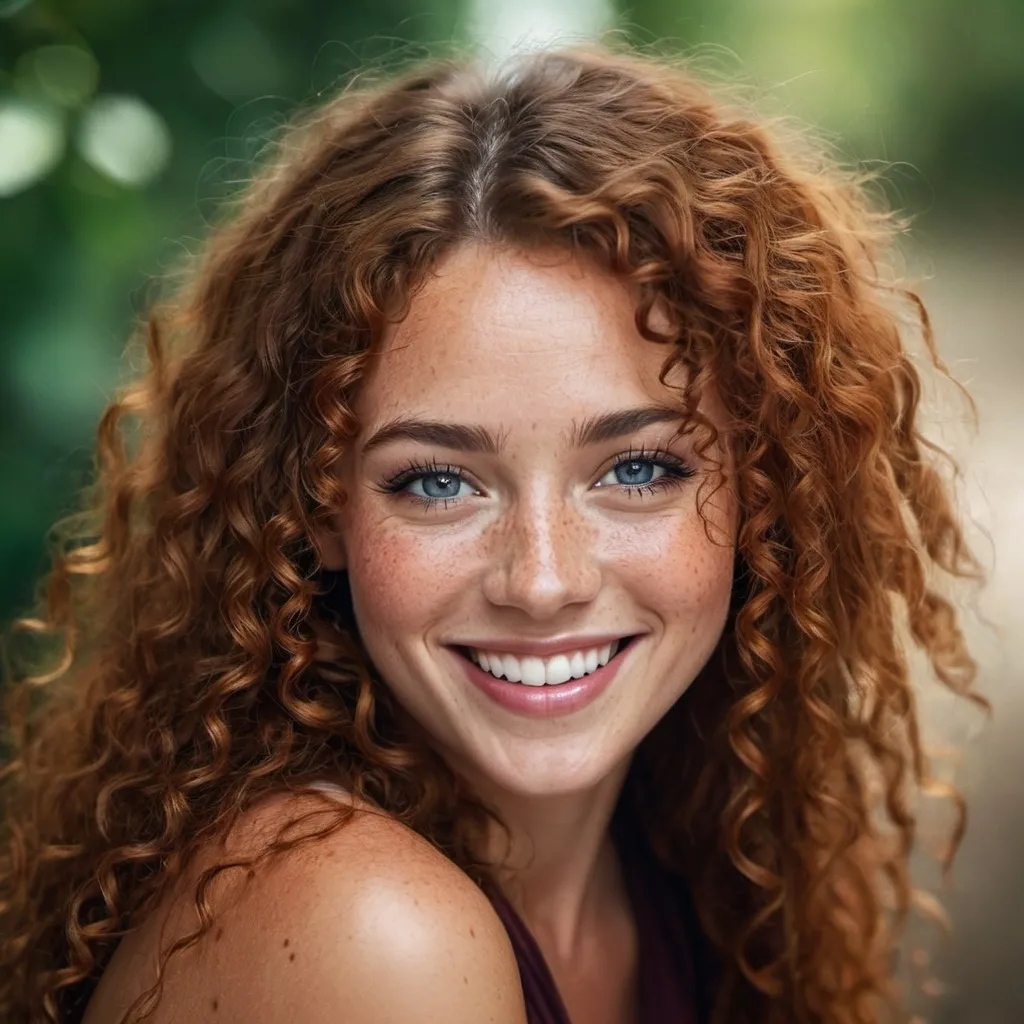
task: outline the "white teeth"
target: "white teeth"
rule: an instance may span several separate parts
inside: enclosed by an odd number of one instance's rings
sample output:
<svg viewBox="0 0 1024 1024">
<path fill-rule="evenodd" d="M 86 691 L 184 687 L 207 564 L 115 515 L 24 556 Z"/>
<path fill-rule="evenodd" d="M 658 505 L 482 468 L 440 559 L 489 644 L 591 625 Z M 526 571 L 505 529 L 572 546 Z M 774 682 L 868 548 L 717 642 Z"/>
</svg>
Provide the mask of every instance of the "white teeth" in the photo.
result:
<svg viewBox="0 0 1024 1024">
<path fill-rule="evenodd" d="M 531 686 L 558 685 L 593 672 L 599 667 L 606 665 L 618 651 L 621 641 L 615 641 L 602 647 L 556 655 L 547 659 L 532 656 L 519 658 L 513 655 L 469 649 L 470 656 L 480 667 L 495 677 Z"/>
<path fill-rule="evenodd" d="M 557 685 L 568 681 L 572 676 L 571 664 L 568 657 L 564 655 L 557 655 L 549 660 L 546 665 L 546 675 L 545 682 L 549 685 Z"/>
<path fill-rule="evenodd" d="M 534 657 L 526 657 L 520 660 L 522 678 L 522 682 L 527 685 L 534 686 L 541 686 L 545 684 L 545 666 L 542 659 Z"/>
</svg>

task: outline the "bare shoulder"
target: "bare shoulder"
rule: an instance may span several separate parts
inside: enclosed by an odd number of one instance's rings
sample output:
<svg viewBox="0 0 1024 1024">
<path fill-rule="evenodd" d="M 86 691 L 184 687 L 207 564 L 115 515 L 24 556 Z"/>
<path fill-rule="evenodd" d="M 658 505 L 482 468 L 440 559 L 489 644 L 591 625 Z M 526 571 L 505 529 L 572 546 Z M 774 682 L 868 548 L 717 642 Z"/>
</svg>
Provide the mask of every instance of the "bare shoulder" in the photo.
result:
<svg viewBox="0 0 1024 1024">
<path fill-rule="evenodd" d="M 506 932 L 487 898 L 463 872 L 418 835 L 386 815 L 359 806 L 350 821 L 329 836 L 304 842 L 264 863 L 248 878 L 245 871 L 226 872 L 210 890 L 216 920 L 211 932 L 169 961 L 153 1024 L 204 1020 L 221 1024 L 275 1024 L 300 1020 L 311 1023 L 388 1024 L 412 1020 L 453 1024 L 525 1024 L 525 1014 L 517 966 Z M 324 801 L 318 796 L 288 796 L 271 799 L 245 816 L 223 849 L 203 853 L 196 870 L 140 928 L 125 938 L 104 974 L 85 1018 L 85 1024 L 117 1024 L 132 1002 L 154 982 L 159 951 L 197 926 L 191 895 L 199 871 L 227 858 L 250 855 L 284 824 L 309 811 L 324 810 Z"/>
</svg>

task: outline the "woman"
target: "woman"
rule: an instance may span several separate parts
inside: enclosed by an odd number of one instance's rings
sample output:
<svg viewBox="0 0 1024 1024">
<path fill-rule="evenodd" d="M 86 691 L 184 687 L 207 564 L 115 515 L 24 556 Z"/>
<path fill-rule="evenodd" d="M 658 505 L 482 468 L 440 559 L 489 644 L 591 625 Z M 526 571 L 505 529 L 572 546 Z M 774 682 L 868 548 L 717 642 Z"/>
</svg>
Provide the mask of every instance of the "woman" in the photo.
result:
<svg viewBox="0 0 1024 1024">
<path fill-rule="evenodd" d="M 408 1021 L 617 1024 L 696 1020 L 862 1022 L 901 1018 L 893 953 L 912 898 L 906 860 L 915 834 L 914 791 L 928 783 L 904 646 L 917 644 L 944 685 L 970 696 L 975 668 L 935 574 L 976 575 L 945 486 L 918 431 L 919 380 L 900 334 L 915 323 L 940 370 L 923 307 L 882 270 L 894 230 L 856 181 L 724 104 L 678 67 L 598 46 L 522 57 L 491 76 L 462 61 L 429 63 L 398 80 L 346 92 L 289 134 L 174 300 L 148 320 L 148 370 L 101 420 L 98 491 L 55 559 L 41 618 L 21 622 L 14 637 L 53 638 L 61 650 L 22 649 L 5 785 L 0 1010 L 9 1021 Z"/>
</svg>

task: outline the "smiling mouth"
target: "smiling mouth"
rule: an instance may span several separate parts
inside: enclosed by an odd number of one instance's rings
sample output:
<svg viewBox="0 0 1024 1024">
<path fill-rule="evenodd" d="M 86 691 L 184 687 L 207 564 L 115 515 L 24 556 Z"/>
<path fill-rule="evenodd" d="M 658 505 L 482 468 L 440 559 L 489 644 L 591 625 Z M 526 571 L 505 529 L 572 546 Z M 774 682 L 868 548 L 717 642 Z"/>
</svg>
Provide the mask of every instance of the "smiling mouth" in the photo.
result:
<svg viewBox="0 0 1024 1024">
<path fill-rule="evenodd" d="M 454 647 L 457 653 L 497 679 L 529 686 L 556 686 L 584 678 L 621 656 L 638 637 L 628 636 L 599 647 L 588 648 L 544 658 L 486 651 L 468 647 Z"/>
</svg>

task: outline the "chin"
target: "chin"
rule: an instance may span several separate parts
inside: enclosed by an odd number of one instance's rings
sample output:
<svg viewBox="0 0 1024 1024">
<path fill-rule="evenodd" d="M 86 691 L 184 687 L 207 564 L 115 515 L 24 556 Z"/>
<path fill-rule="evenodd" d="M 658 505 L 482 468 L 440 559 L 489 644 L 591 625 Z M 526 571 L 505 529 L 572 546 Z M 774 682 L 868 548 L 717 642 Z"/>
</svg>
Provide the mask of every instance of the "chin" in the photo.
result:
<svg viewBox="0 0 1024 1024">
<path fill-rule="evenodd" d="M 595 745 L 578 736 L 570 750 L 558 744 L 558 740 L 516 742 L 516 751 L 508 751 L 500 759 L 475 757 L 467 763 L 463 762 L 465 771 L 486 779 L 486 785 L 518 798 L 549 798 L 589 792 L 622 770 L 632 751 L 609 751 L 606 756 L 595 756 Z M 572 756 L 577 750 L 579 757 Z"/>
</svg>

